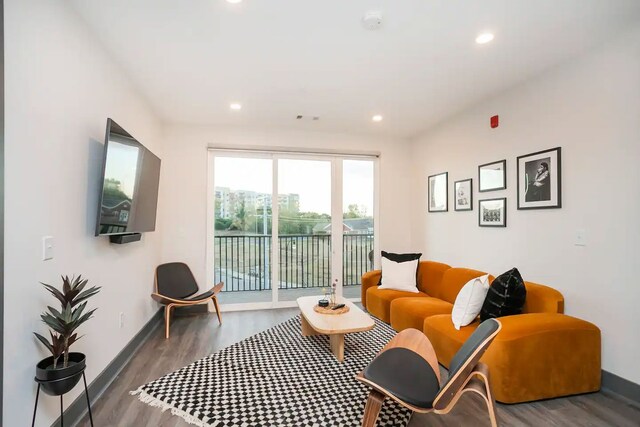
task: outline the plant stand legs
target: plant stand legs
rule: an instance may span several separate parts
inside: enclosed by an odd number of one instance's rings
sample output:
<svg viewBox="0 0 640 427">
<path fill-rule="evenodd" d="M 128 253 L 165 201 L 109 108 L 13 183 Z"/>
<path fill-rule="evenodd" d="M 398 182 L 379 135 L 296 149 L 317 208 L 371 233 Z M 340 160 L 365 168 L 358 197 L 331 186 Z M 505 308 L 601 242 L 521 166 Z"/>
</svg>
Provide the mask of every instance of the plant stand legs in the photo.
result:
<svg viewBox="0 0 640 427">
<path fill-rule="evenodd" d="M 87 386 L 86 377 L 84 371 L 82 373 L 85 391 L 85 394 L 90 422 L 91 427 L 94 427 L 92 415 L 90 399 Z M 34 427 L 37 411 L 37 410 L 41 385 L 38 381 L 38 385 L 35 402 L 32 422 L 31 426 Z M 60 395 L 60 423 L 61 427 L 64 427 L 64 415 L 63 396 L 65 395 Z"/>
<path fill-rule="evenodd" d="M 40 389 L 41 386 L 38 382 L 38 385 L 35 403 L 33 415 L 32 424 L 31 426 L 34 427 L 37 409 L 38 402 Z"/>
<path fill-rule="evenodd" d="M 83 372 L 83 378 L 85 390 L 85 394 L 87 402 L 87 405 L 90 422 L 91 427 L 93 427 L 93 422 L 91 409 L 91 405 L 88 391 L 86 379 L 84 371 Z"/>
</svg>

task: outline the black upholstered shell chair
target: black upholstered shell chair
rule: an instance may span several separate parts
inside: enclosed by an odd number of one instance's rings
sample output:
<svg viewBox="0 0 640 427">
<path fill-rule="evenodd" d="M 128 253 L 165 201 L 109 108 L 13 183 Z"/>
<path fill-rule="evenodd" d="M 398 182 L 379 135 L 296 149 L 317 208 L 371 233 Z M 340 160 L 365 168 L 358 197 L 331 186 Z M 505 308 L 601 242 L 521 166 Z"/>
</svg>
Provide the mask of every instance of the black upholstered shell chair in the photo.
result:
<svg viewBox="0 0 640 427">
<path fill-rule="evenodd" d="M 214 304 L 219 322 L 221 324 L 221 318 L 220 311 L 216 295 L 223 287 L 223 282 L 219 283 L 209 290 L 201 294 L 197 294 L 199 289 L 196 281 L 190 269 L 186 264 L 178 262 L 173 262 L 160 265 L 156 268 L 155 279 L 155 292 L 151 295 L 153 299 L 165 306 L 165 336 L 169 339 L 169 334 L 171 311 L 173 307 L 188 306 L 207 303 L 211 300 Z"/>
<path fill-rule="evenodd" d="M 482 322 L 451 360 L 448 379 L 441 385 L 439 366 L 436 355 L 430 342 L 422 332 L 415 329 L 406 329 L 396 335 L 356 379 L 372 387 L 367 400 L 362 423 L 362 427 L 373 427 L 385 398 L 389 397 L 403 406 L 415 412 L 445 414 L 449 412 L 465 392 L 474 392 L 482 396 L 486 402 L 492 426 L 496 427 L 495 402 L 491 392 L 488 367 L 479 361 L 482 356 L 501 328 L 500 322 L 494 318 Z"/>
</svg>

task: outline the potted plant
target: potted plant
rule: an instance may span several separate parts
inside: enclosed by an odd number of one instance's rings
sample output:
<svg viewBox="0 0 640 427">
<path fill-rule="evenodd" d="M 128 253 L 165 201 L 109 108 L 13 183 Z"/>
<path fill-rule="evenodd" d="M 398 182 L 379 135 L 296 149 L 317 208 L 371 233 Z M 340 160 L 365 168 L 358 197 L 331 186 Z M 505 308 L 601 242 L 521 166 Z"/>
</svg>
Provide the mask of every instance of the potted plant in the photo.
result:
<svg viewBox="0 0 640 427">
<path fill-rule="evenodd" d="M 99 292 L 100 287 L 85 288 L 88 282 L 80 276 L 71 279 L 67 276 L 62 276 L 62 291 L 50 285 L 42 283 L 45 288 L 60 302 L 60 310 L 50 306 L 47 307 L 48 311 L 41 314 L 42 321 L 50 328 L 49 333 L 51 340 L 40 334 L 33 332 L 37 339 L 50 351 L 52 355 L 40 361 L 36 368 L 36 378 L 47 394 L 58 396 L 70 391 L 80 379 L 85 367 L 85 354 L 69 352 L 69 347 L 79 339 L 76 330 L 85 322 L 90 319 L 96 308 L 84 313 L 88 299 Z"/>
</svg>

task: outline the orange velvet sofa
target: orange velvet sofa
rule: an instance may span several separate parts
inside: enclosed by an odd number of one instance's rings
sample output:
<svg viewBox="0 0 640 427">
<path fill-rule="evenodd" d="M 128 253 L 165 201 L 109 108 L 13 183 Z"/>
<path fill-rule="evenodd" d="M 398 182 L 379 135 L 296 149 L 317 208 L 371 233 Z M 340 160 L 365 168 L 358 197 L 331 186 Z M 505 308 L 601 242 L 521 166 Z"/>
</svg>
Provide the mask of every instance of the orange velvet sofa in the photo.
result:
<svg viewBox="0 0 640 427">
<path fill-rule="evenodd" d="M 587 321 L 564 315 L 564 299 L 561 293 L 552 288 L 530 282 L 525 282 L 527 293 L 523 314 L 501 317 L 502 329 L 481 360 L 489 366 L 491 374 L 491 383 L 496 400 L 505 403 L 517 403 L 597 391 L 601 382 L 601 338 L 599 328 Z M 479 324 L 479 320 L 459 330 L 454 328 L 451 318 L 452 309 L 458 292 L 469 280 L 488 273 L 465 268 L 454 268 L 446 264 L 429 261 L 420 261 L 418 271 L 418 293 L 379 289 L 381 274 L 379 270 L 368 272 L 362 276 L 362 304 L 370 314 L 391 325 L 397 331 L 409 328 L 421 329 L 432 343 L 440 363 L 448 368 L 453 356 Z"/>
</svg>

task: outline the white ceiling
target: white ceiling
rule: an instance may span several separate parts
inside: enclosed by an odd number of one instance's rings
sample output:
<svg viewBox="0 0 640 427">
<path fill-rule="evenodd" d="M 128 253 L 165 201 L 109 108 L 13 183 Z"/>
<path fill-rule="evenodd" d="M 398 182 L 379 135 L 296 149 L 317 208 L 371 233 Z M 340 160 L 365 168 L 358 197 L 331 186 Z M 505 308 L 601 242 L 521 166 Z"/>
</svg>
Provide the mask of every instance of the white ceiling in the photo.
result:
<svg viewBox="0 0 640 427">
<path fill-rule="evenodd" d="M 640 20 L 640 0 L 247 0 L 235 5 L 222 0 L 69 0 L 137 85 L 155 111 L 165 122 L 253 127 L 279 127 L 378 134 L 405 137 L 414 136 L 440 120 L 493 93 L 501 91 L 601 42 Z M 378 32 L 365 30 L 360 21 L 367 10 L 382 10 L 384 25 Z M 486 29 L 496 33 L 495 41 L 486 45 L 475 45 L 475 36 Z M 297 114 L 321 116 L 319 121 L 296 121 Z M 230 111 L 229 104 L 237 100 L 244 107 L 238 112 Z M 373 114 L 383 114 L 383 122 L 371 123 Z"/>
</svg>

